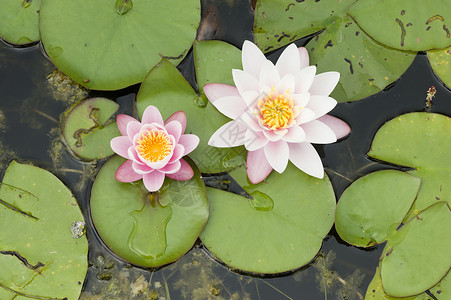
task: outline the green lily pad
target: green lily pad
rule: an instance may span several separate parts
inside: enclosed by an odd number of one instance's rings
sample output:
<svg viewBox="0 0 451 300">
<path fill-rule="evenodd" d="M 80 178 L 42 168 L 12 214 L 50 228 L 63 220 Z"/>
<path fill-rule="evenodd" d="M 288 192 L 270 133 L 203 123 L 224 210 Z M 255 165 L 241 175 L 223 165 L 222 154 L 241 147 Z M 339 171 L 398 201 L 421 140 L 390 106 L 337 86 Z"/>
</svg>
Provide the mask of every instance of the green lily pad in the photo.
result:
<svg viewBox="0 0 451 300">
<path fill-rule="evenodd" d="M 368 287 L 366 292 L 365 299 L 384 300 L 431 300 L 431 296 L 425 292 L 415 296 L 399 298 L 400 297 L 393 297 L 386 295 L 383 289 L 380 274 L 380 270 L 379 266 L 376 270 L 376 273 Z M 449 272 L 441 281 L 428 291 L 432 294 L 438 299 L 445 299 L 449 298 L 451 291 L 450 292 L 451 282 L 451 276 Z"/>
<path fill-rule="evenodd" d="M 415 168 L 407 173 L 421 178 L 421 188 L 407 218 L 414 216 L 420 211 L 439 201 L 449 201 L 451 198 L 451 187 L 449 179 L 451 172 L 451 152 L 448 150 L 451 146 L 451 119 L 444 115 L 429 113 L 409 113 L 400 116 L 384 124 L 378 131 L 375 136 L 370 150 L 368 155 L 377 159 L 404 166 Z"/>
<path fill-rule="evenodd" d="M 347 0 L 330 2 L 326 1 L 314 1 L 262 0 L 257 3 L 254 24 L 255 41 L 263 51 L 273 50 L 306 36 L 321 31 L 319 35 L 311 40 L 306 46 L 309 52 L 311 64 L 317 65 L 317 72 L 338 71 L 341 75 L 340 81 L 331 95 L 339 102 L 355 101 L 377 93 L 399 78 L 411 64 L 415 56 L 414 52 L 401 52 L 383 46 L 373 41 L 347 14 L 348 9 L 355 0 Z"/>
<path fill-rule="evenodd" d="M 451 24 L 451 3 L 446 0 L 412 0 L 408 1 L 400 0 L 358 0 L 349 10 L 349 14 L 354 18 L 362 29 L 369 35 L 376 40 L 390 47 L 403 50 L 420 51 L 445 48 L 451 45 L 451 38 L 450 34 Z"/>
<path fill-rule="evenodd" d="M 123 183 L 116 180 L 114 176 L 116 170 L 125 159 L 118 156 L 113 156 L 103 165 L 96 178 L 92 187 L 90 204 L 92 217 L 95 228 L 106 245 L 116 254 L 127 261 L 136 265 L 147 267 L 156 267 L 175 261 L 186 253 L 193 245 L 208 219 L 208 203 L 204 183 L 198 170 L 194 164 L 190 163 L 195 173 L 192 179 L 185 181 L 177 181 L 167 178 L 159 193 L 149 193 L 144 187 L 141 181 L 133 183 Z"/>
<path fill-rule="evenodd" d="M 381 257 L 380 270 L 383 288 L 386 294 L 396 297 L 406 297 L 415 295 L 423 292 L 437 284 L 448 272 L 451 266 L 451 255 L 449 255 L 451 247 L 451 212 L 446 202 L 439 202 L 426 209 L 416 216 L 411 219 L 390 237 L 383 252 Z"/>
<path fill-rule="evenodd" d="M 12 44 L 19 45 L 24 45 L 39 41 L 40 37 L 39 32 L 39 12 L 41 0 L 10 0 L 2 2 L 2 7 L 0 11 L 0 38 Z"/>
<path fill-rule="evenodd" d="M 446 49 L 440 50 L 435 50 L 427 51 L 427 55 L 431 66 L 435 73 L 442 81 L 448 88 L 451 88 L 451 78 L 450 65 L 449 63 L 451 59 L 451 47 Z"/>
<path fill-rule="evenodd" d="M 91 98 L 77 103 L 67 114 L 63 127 L 63 136 L 66 143 L 75 155 L 81 158 L 89 160 L 100 159 L 113 155 L 114 153 L 110 146 L 111 138 L 121 135 L 114 120 L 111 118 L 120 106 L 115 102 L 105 98 Z"/>
<path fill-rule="evenodd" d="M 250 184 L 243 187 L 253 198 L 253 200 L 231 193 L 211 188 L 207 188 L 210 205 L 210 218 L 200 238 L 209 251 L 226 264 L 233 268 L 256 273 L 279 273 L 298 268 L 310 262 L 320 249 L 324 238 L 330 230 L 334 222 L 335 196 L 330 182 L 327 176 L 322 180 L 306 175 L 290 163 L 285 171 L 281 174 L 273 172 L 269 175 L 265 182 L 255 185 Z M 245 167 L 234 171 L 232 176 L 239 172 L 243 174 L 235 177 L 245 178 Z"/>
<path fill-rule="evenodd" d="M 42 169 L 13 161 L 6 171 L 0 190 L 0 249 L 0 299 L 20 299 L 24 296 L 35 299 L 77 299 L 81 291 L 87 268 L 87 259 L 88 245 L 85 235 L 74 239 L 71 233 L 72 222 L 83 222 L 84 220 L 76 200 L 64 184 L 52 174 Z"/>
<path fill-rule="evenodd" d="M 372 173 L 361 178 L 353 183 L 345 190 L 338 203 L 335 216 L 335 228 L 342 239 L 355 246 L 364 247 L 374 246 L 387 240 L 398 227 L 408 212 L 417 195 L 421 183 L 420 179 L 403 172 L 391 170 L 385 170 Z"/>
<path fill-rule="evenodd" d="M 228 148 L 216 148 L 208 145 L 208 141 L 214 132 L 230 120 L 209 103 L 205 96 L 199 96 L 174 66 L 166 60 L 163 60 L 153 68 L 145 79 L 141 87 L 137 96 L 137 105 L 139 114 L 142 115 L 147 106 L 152 105 L 156 106 L 160 111 L 164 119 L 168 118 L 172 114 L 177 111 L 185 111 L 187 118 L 187 126 L 185 132 L 195 134 L 199 136 L 200 142 L 197 148 L 189 155 L 199 167 L 201 173 L 217 173 L 229 170 L 244 163 L 246 153 L 244 147 Z"/>
<path fill-rule="evenodd" d="M 47 0 L 42 3 L 40 15 L 40 24 L 41 38 L 47 54 L 58 68 L 74 80 L 90 89 L 109 90 L 114 90 L 122 88 L 141 82 L 149 70 L 164 57 L 176 65 L 185 57 L 195 38 L 200 19 L 200 5 L 199 0 L 175 0 L 170 3 L 156 0 L 149 1 L 135 0 L 101 0 L 97 1 L 85 0 L 69 1 Z"/>
</svg>

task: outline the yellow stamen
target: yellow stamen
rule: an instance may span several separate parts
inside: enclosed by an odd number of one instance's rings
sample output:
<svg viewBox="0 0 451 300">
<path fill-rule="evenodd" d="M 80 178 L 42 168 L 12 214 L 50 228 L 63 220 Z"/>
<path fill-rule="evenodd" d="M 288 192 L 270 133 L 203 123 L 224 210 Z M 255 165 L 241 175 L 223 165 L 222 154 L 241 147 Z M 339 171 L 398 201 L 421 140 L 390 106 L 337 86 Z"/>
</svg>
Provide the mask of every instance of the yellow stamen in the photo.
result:
<svg viewBox="0 0 451 300">
<path fill-rule="evenodd" d="M 258 105 L 261 115 L 261 120 L 262 124 L 272 130 L 276 130 L 281 128 L 285 128 L 289 126 L 293 120 L 295 116 L 294 107 L 292 99 L 288 97 L 288 94 L 276 94 L 273 89 L 270 94 L 264 98 L 260 99 Z"/>
<path fill-rule="evenodd" d="M 173 147 L 173 145 L 168 135 L 162 131 L 154 129 L 150 131 L 142 132 L 140 136 L 137 140 L 136 150 L 141 157 L 150 162 L 156 162 L 160 161 L 170 154 Z"/>
</svg>

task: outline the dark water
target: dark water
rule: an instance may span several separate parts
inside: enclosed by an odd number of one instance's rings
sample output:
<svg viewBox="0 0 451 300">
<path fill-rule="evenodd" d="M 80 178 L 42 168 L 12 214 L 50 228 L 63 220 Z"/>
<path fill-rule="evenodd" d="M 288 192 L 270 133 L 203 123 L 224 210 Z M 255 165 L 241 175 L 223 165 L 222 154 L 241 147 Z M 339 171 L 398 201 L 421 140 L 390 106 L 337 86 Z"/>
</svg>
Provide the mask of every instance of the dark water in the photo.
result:
<svg viewBox="0 0 451 300">
<path fill-rule="evenodd" d="M 21 162 L 29 162 L 53 172 L 71 189 L 79 202 L 88 224 L 87 233 L 90 247 L 89 256 L 90 264 L 81 299 L 131 299 L 132 295 L 130 284 L 140 282 L 140 276 L 152 285 L 134 299 L 326 299 L 330 299 L 360 299 L 372 278 L 383 246 L 363 250 L 343 243 L 333 229 L 327 237 L 317 259 L 306 267 L 280 276 L 261 277 L 235 273 L 210 257 L 199 241 L 187 255 L 177 262 L 163 268 L 147 270 L 133 267 L 112 255 L 96 234 L 89 219 L 88 202 L 92 180 L 101 163 L 96 164 L 80 162 L 69 154 L 59 140 L 61 115 L 73 101 L 87 96 L 89 92 L 78 89 L 61 89 L 49 82 L 48 76 L 56 69 L 41 52 L 39 45 L 23 48 L 14 48 L 0 42 L 0 164 L 2 175 L 12 158 Z M 346 187 L 354 180 L 372 171 L 389 168 L 399 168 L 370 160 L 366 155 L 374 135 L 381 125 L 400 114 L 415 111 L 426 111 L 425 104 L 426 93 L 429 87 L 436 86 L 437 92 L 430 111 L 451 115 L 451 93 L 434 75 L 424 54 L 419 54 L 405 74 L 391 87 L 387 90 L 357 102 L 340 104 L 330 113 L 343 119 L 351 126 L 352 132 L 350 136 L 335 144 L 318 147 L 338 198 Z M 252 38 L 252 12 L 248 3 L 235 3 L 231 8 L 226 0 L 218 5 L 217 28 L 213 34 L 214 38 L 225 40 L 237 46 L 241 45 L 243 40 Z M 113 92 L 90 91 L 89 96 L 102 96 L 117 101 L 121 106 L 121 113 L 135 114 L 134 101 L 139 85 Z M 178 69 L 195 85 L 191 53 Z M 216 3 L 212 1 L 203 5 L 204 14 L 209 4 Z M 271 59 L 276 59 L 280 51 L 271 55 Z M 355 287 L 346 289 L 342 282 Z M 298 41 L 299 46 L 306 41 Z M 91 297 L 100 294 L 99 298 Z"/>
</svg>

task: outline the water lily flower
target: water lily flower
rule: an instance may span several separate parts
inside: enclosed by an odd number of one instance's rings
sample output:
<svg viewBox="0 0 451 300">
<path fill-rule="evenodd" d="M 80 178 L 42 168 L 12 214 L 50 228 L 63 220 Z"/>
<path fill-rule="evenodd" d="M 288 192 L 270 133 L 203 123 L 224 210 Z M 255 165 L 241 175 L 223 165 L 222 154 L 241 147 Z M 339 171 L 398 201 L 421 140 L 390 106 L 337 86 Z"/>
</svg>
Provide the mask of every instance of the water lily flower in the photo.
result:
<svg viewBox="0 0 451 300">
<path fill-rule="evenodd" d="M 127 159 L 117 170 L 114 177 L 119 181 L 124 182 L 132 182 L 143 178 L 144 187 L 151 192 L 159 190 L 163 183 L 166 176 L 176 180 L 189 180 L 194 174 L 192 168 L 182 157 L 186 155 L 195 149 L 199 143 L 199 138 L 193 134 L 184 134 L 186 126 L 186 114 L 182 111 L 178 111 L 173 114 L 164 122 L 159 110 L 154 106 L 148 106 L 144 112 L 141 123 L 129 115 L 120 114 L 116 117 L 119 130 L 122 136 L 113 138 L 110 143 L 112 149 L 121 156 Z"/>
<path fill-rule="evenodd" d="M 302 171 L 314 177 L 323 178 L 324 172 L 321 160 L 312 143 L 323 144 L 333 143 L 350 132 L 349 127 L 344 121 L 326 114 L 336 106 L 337 101 L 329 96 L 339 81 L 339 72 L 327 72 L 316 75 L 316 66 L 309 66 L 308 52 L 304 47 L 298 48 L 292 43 L 282 53 L 275 65 L 265 57 L 258 47 L 251 42 L 245 40 L 242 51 L 242 60 L 243 70 L 231 70 L 235 86 L 213 83 L 204 86 L 204 91 L 208 99 L 219 111 L 233 120 L 220 127 L 209 140 L 209 145 L 217 147 L 232 147 L 244 145 L 247 150 L 247 173 L 251 183 L 257 183 L 265 179 L 273 169 L 280 173 L 284 172 L 289 160 Z"/>
</svg>

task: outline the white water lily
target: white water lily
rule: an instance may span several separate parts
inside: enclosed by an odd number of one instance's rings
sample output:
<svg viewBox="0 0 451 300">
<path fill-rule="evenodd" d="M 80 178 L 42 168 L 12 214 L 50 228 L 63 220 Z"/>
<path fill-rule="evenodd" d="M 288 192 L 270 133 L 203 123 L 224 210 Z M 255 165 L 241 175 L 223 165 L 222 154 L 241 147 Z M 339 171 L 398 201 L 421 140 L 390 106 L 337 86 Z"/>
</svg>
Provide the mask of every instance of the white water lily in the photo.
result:
<svg viewBox="0 0 451 300">
<path fill-rule="evenodd" d="M 282 53 L 275 65 L 265 57 L 258 47 L 251 42 L 245 40 L 242 51 L 242 60 L 243 70 L 232 70 L 235 86 L 215 83 L 205 85 L 204 90 L 208 99 L 219 111 L 233 120 L 225 124 L 214 133 L 209 141 L 209 145 L 217 147 L 233 147 L 243 145 L 248 150 L 247 161 L 247 173 L 251 183 L 257 183 L 265 179 L 273 169 L 280 173 L 284 172 L 289 160 L 302 171 L 314 177 L 323 178 L 324 172 L 321 160 L 312 143 L 321 144 L 333 143 L 339 138 L 346 136 L 350 131 L 349 126 L 341 120 L 326 114 L 336 106 L 337 101 L 329 96 L 339 81 L 339 72 L 327 72 L 316 75 L 316 66 L 309 66 L 308 52 L 304 47 L 298 48 L 292 43 Z"/>
</svg>

